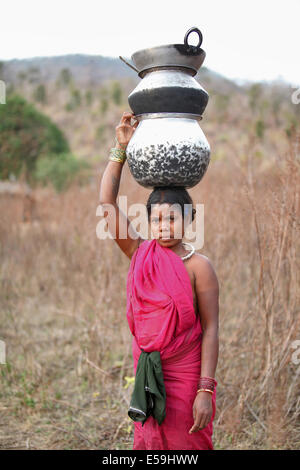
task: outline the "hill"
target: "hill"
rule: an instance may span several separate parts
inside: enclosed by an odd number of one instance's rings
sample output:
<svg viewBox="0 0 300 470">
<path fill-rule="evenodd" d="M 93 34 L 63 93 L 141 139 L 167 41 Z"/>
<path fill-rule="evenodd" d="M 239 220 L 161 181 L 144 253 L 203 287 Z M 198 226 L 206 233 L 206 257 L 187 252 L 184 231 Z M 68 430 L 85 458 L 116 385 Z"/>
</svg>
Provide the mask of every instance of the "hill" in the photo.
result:
<svg viewBox="0 0 300 470">
<path fill-rule="evenodd" d="M 73 54 L 53 57 L 37 57 L 25 59 L 16 59 L 0 62 L 0 79 L 5 81 L 7 93 L 17 92 L 36 105 L 39 110 L 48 115 L 62 130 L 68 138 L 72 151 L 80 156 L 97 161 L 106 156 L 114 141 L 114 130 L 124 110 L 130 110 L 127 98 L 130 93 L 140 81 L 138 75 L 119 58 L 78 54 Z M 286 82 L 237 83 L 203 66 L 194 78 L 208 91 L 210 97 L 201 125 L 211 143 L 215 158 L 223 158 L 226 153 L 226 142 L 242 142 L 245 135 L 253 134 L 261 140 L 269 132 L 268 153 L 273 154 L 275 139 L 278 144 L 278 132 L 283 137 L 298 125 L 300 114 L 299 107 L 290 102 L 293 90 Z"/>
</svg>

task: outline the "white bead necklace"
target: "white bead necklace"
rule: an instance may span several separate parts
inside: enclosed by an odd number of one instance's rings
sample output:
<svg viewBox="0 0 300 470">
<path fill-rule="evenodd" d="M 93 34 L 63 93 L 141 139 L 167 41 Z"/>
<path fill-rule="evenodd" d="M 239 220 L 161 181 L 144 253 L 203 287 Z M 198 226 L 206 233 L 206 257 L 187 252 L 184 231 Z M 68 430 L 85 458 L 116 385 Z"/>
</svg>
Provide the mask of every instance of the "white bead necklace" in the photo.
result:
<svg viewBox="0 0 300 470">
<path fill-rule="evenodd" d="M 185 260 L 191 257 L 195 252 L 195 247 L 189 243 L 185 242 L 182 242 L 182 244 L 190 247 L 191 249 L 191 251 L 186 255 L 180 257 L 182 258 L 180 259 Z"/>
</svg>

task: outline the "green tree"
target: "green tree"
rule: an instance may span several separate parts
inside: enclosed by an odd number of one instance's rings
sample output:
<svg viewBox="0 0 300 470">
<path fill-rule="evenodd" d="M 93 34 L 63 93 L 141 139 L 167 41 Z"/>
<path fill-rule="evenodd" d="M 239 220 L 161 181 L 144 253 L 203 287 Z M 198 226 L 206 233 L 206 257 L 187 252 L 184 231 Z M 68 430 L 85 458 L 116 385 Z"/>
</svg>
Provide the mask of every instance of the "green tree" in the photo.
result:
<svg viewBox="0 0 300 470">
<path fill-rule="evenodd" d="M 60 129 L 46 116 L 36 110 L 34 106 L 26 101 L 23 97 L 13 94 L 7 98 L 5 106 L 0 106 L 0 179 L 8 179 L 11 173 L 18 177 L 24 167 L 26 180 L 30 183 L 34 180 L 32 177 L 38 158 L 46 154 L 68 152 L 70 151 L 68 143 Z"/>
<path fill-rule="evenodd" d="M 57 80 L 57 84 L 60 86 L 67 86 L 71 83 L 72 79 L 72 75 L 69 69 L 67 68 L 65 68 L 61 70 L 59 76 Z"/>
<path fill-rule="evenodd" d="M 44 104 L 46 101 L 46 89 L 44 85 L 43 84 L 39 84 L 34 91 L 33 96 L 34 100 L 36 101 Z"/>
<path fill-rule="evenodd" d="M 263 120 L 262 119 L 258 119 L 255 124 L 255 128 L 256 136 L 261 139 L 263 139 L 265 130 L 265 124 Z"/>
<path fill-rule="evenodd" d="M 81 102 L 81 97 L 80 90 L 76 89 L 72 89 L 71 92 L 70 101 L 66 104 L 65 109 L 68 111 L 75 109 L 80 106 Z"/>
</svg>

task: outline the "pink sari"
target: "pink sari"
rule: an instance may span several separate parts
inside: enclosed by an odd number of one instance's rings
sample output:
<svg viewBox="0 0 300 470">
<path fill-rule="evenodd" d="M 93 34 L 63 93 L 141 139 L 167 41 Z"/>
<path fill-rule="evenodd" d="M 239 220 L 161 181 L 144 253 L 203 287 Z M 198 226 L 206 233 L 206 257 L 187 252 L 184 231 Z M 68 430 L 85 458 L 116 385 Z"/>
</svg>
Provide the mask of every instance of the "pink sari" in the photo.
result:
<svg viewBox="0 0 300 470">
<path fill-rule="evenodd" d="M 189 276 L 183 261 L 170 248 L 160 246 L 156 239 L 143 241 L 132 257 L 127 278 L 127 320 L 133 337 L 132 346 L 135 374 L 141 348 L 148 352 L 156 350 L 160 351 L 166 394 L 166 417 L 161 425 L 150 415 L 142 427 L 142 422 L 134 422 L 134 435 L 133 450 L 209 450 L 213 449 L 212 437 L 213 429 L 213 421 L 216 409 L 216 389 L 212 397 L 213 413 L 210 423 L 203 429 L 191 434 L 187 433 L 194 423 L 193 416 L 193 403 L 196 396 L 197 386 L 201 371 L 201 348 L 202 330 L 199 316 L 195 315 L 193 304 L 193 292 Z"/>
</svg>

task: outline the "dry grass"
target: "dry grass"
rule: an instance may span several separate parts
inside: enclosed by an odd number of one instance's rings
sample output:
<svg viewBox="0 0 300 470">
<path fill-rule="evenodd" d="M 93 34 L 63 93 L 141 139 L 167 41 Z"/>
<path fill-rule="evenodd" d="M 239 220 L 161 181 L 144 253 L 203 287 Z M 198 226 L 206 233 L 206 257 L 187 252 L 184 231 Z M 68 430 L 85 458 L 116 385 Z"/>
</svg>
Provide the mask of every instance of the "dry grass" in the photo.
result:
<svg viewBox="0 0 300 470">
<path fill-rule="evenodd" d="M 131 337 L 126 318 L 126 277 L 130 262 L 112 240 L 99 240 L 96 236 L 98 194 L 100 178 L 98 173 L 91 187 L 72 187 L 65 194 L 57 195 L 50 190 L 38 189 L 35 194 L 37 205 L 37 219 L 32 223 L 25 223 L 17 219 L 17 202 L 0 199 L 1 221 L 0 234 L 1 286 L 0 337 L 6 342 L 7 364 L 0 366 L 0 448 L 41 449 L 132 449 L 133 423 L 126 414 L 132 390 L 125 377 L 133 377 Z M 267 165 L 255 156 L 256 142 L 249 139 L 244 149 L 245 158 L 240 158 L 241 151 L 232 145 L 228 158 L 212 162 L 203 181 L 190 191 L 195 203 L 205 203 L 205 243 L 202 252 L 212 260 L 220 281 L 220 353 L 217 371 L 218 389 L 214 439 L 215 449 L 296 449 L 300 443 L 299 397 L 300 371 L 291 361 L 292 341 L 300 338 L 299 291 L 300 205 L 299 199 L 300 177 L 300 141 L 295 140 L 286 151 L 275 155 Z M 130 202 L 145 202 L 150 191 L 138 186 L 125 166 L 119 194 L 127 194 Z"/>
</svg>

